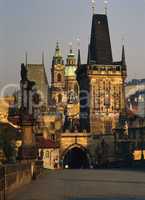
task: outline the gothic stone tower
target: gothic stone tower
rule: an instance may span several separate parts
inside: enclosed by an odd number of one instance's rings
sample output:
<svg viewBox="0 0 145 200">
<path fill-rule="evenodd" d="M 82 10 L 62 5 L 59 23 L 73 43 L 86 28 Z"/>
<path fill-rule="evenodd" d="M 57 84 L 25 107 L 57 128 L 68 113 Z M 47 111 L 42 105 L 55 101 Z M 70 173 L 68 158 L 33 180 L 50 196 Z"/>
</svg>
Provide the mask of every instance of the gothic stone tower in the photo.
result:
<svg viewBox="0 0 145 200">
<path fill-rule="evenodd" d="M 124 114 L 125 110 L 125 96 L 124 85 L 126 77 L 126 65 L 125 58 L 124 45 L 122 51 L 122 60 L 119 62 L 113 62 L 111 46 L 109 30 L 108 23 L 107 15 L 95 14 L 93 16 L 91 35 L 90 43 L 88 53 L 88 63 L 79 67 L 77 71 L 77 79 L 79 83 L 80 89 L 80 102 L 81 106 L 80 117 L 81 129 L 83 130 L 85 129 L 93 134 L 101 135 L 106 134 L 112 134 L 118 123 L 120 115 Z"/>
<path fill-rule="evenodd" d="M 51 72 L 51 97 L 53 101 L 57 104 L 62 105 L 65 101 L 65 76 L 64 78 L 65 68 L 63 58 L 61 54 L 61 53 L 58 42 L 57 43 L 55 51 L 55 54 L 53 58 Z"/>
</svg>

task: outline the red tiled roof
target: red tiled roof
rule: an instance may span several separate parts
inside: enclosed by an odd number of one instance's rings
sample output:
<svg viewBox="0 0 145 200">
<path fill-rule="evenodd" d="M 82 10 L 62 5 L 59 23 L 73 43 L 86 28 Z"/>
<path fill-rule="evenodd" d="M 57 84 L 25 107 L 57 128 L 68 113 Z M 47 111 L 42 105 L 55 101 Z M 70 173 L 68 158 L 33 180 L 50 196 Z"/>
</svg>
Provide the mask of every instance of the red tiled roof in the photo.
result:
<svg viewBox="0 0 145 200">
<path fill-rule="evenodd" d="M 38 148 L 44 148 L 42 149 L 47 148 L 57 148 L 58 146 L 56 143 L 48 139 L 40 138 L 38 139 L 37 140 L 37 144 Z"/>
</svg>

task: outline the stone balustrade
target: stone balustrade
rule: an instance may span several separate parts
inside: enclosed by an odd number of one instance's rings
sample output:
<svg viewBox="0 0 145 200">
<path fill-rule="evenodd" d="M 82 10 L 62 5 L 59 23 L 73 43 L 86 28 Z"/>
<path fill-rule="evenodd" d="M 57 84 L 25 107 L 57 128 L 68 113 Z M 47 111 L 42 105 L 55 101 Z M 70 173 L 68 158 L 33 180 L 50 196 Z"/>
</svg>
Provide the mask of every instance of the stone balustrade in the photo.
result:
<svg viewBox="0 0 145 200">
<path fill-rule="evenodd" d="M 39 162 L 31 161 L 26 161 L 17 164 L 13 164 L 2 166 L 0 168 L 0 200 L 5 200 L 5 196 L 9 196 L 13 192 L 27 184 L 28 184 L 33 180 L 31 179 L 36 179 L 37 176 L 41 174 L 43 164 Z"/>
</svg>

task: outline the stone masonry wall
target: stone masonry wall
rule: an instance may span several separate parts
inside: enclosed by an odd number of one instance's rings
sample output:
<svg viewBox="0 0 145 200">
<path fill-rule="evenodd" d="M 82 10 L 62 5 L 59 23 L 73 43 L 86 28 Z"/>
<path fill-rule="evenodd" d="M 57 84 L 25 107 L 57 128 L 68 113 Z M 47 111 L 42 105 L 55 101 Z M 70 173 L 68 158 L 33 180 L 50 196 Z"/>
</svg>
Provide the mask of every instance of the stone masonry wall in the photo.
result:
<svg viewBox="0 0 145 200">
<path fill-rule="evenodd" d="M 2 167 L 0 167 L 0 200 L 4 200 L 4 192 L 6 195 L 6 197 L 11 195 L 13 192 L 22 187 L 25 185 L 30 183 L 32 179 L 34 179 L 39 175 L 41 174 L 42 170 L 42 163 L 33 162 L 29 161 L 25 161 L 27 162 L 17 163 L 19 164 L 6 165 Z"/>
</svg>

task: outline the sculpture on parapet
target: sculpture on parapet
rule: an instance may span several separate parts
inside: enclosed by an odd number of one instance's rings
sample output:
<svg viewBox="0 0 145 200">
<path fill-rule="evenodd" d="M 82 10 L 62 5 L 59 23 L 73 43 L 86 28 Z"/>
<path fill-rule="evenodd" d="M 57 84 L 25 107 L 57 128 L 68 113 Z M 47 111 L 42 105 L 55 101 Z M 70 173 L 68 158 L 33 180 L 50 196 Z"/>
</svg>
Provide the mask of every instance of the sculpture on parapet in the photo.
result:
<svg viewBox="0 0 145 200">
<path fill-rule="evenodd" d="M 35 83 L 36 82 L 28 80 L 28 75 L 26 66 L 23 64 L 21 64 L 21 82 L 20 80 L 21 88 L 21 108 L 22 116 L 27 115 L 27 117 L 31 114 L 32 116 L 32 109 L 33 111 L 32 104 L 32 98 L 31 98 L 35 88 L 34 89 Z"/>
<path fill-rule="evenodd" d="M 24 82 L 28 80 L 27 75 L 27 70 L 25 65 L 23 64 L 21 64 L 21 81 Z"/>
<path fill-rule="evenodd" d="M 21 78 L 20 82 L 21 88 L 21 102 L 20 117 L 22 133 L 22 145 L 20 149 L 20 155 L 21 159 L 27 160 L 31 159 L 29 160 L 35 159 L 37 154 L 37 150 L 35 141 L 34 128 L 34 112 L 33 103 L 32 101 L 34 93 L 35 87 L 35 82 L 28 79 L 28 75 L 26 66 L 23 64 L 21 64 Z"/>
</svg>

